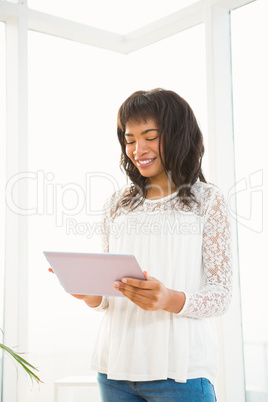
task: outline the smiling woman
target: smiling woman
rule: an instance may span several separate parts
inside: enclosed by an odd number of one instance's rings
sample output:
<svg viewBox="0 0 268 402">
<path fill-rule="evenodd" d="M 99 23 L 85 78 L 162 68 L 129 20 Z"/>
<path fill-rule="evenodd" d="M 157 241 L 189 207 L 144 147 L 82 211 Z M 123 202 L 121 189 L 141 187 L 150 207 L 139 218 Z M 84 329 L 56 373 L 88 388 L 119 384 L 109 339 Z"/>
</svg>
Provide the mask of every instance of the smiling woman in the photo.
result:
<svg viewBox="0 0 268 402">
<path fill-rule="evenodd" d="M 149 91 L 138 91 L 132 94 L 121 106 L 118 113 L 118 137 L 121 147 L 121 163 L 127 174 L 133 183 L 138 186 L 143 197 L 148 198 L 160 198 L 173 192 L 177 188 L 186 205 L 192 197 L 189 185 L 194 183 L 198 177 L 201 181 L 205 181 L 202 171 L 201 165 L 204 152 L 203 137 L 195 116 L 189 104 L 175 92 L 161 89 L 157 89 Z M 138 190 L 133 188 L 132 198 Z"/>
<path fill-rule="evenodd" d="M 136 91 L 119 107 L 117 132 L 121 148 L 121 163 L 131 182 L 124 188 L 114 193 L 105 206 L 103 229 L 104 251 L 114 254 L 133 254 L 144 272 L 146 280 L 127 278 L 114 282 L 114 288 L 126 298 L 103 297 L 95 310 L 105 312 L 91 360 L 91 368 L 99 372 L 98 377 L 103 402 L 114 400 L 126 400 L 155 401 L 171 401 L 216 401 L 214 386 L 217 368 L 217 341 L 209 318 L 224 314 L 229 307 L 232 290 L 232 269 L 229 215 L 222 192 L 213 185 L 206 183 L 201 165 L 204 148 L 202 135 L 193 112 L 187 102 L 173 91 L 158 88 L 150 91 Z M 113 226 L 122 228 L 119 236 L 114 235 Z M 186 225 L 189 229 L 188 233 L 184 231 Z"/>
</svg>

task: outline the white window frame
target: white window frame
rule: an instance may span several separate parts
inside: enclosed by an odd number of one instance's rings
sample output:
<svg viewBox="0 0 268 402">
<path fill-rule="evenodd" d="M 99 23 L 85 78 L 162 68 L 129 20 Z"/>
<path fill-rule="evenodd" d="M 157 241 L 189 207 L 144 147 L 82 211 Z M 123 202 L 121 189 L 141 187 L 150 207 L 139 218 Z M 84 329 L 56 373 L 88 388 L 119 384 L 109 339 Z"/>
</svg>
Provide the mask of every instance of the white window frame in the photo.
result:
<svg viewBox="0 0 268 402">
<path fill-rule="evenodd" d="M 230 11 L 252 2 L 254 0 L 202 0 L 134 32 L 124 35 L 115 34 L 99 29 L 33 10 L 28 8 L 26 0 L 19 0 L 18 5 L 0 0 L 0 20 L 6 23 L 6 48 L 7 112 L 6 120 L 7 136 L 6 175 L 7 179 L 18 172 L 27 171 L 28 128 L 27 47 L 27 29 L 126 54 L 201 23 L 205 23 L 206 41 L 207 97 L 210 181 L 222 188 L 226 195 L 235 182 L 233 127 L 230 22 Z M 27 350 L 27 271 L 28 230 L 27 218 L 13 213 L 6 207 L 5 272 L 5 286 L 4 309 L 4 324 L 5 342 L 10 345 L 19 345 L 19 350 Z M 221 352 L 219 392 L 221 402 L 245 402 L 245 385 L 243 355 L 243 346 L 237 249 L 237 239 L 234 235 L 234 262 L 235 270 L 233 303 L 230 311 L 218 321 L 221 336 L 220 340 Z M 4 359 L 3 400 L 13 402 L 23 402 L 26 394 L 23 387 L 28 385 L 9 359 Z M 27 206 L 27 196 L 24 191 L 19 192 L 17 202 Z M 233 230 L 235 234 L 237 228 L 235 223 Z"/>
</svg>

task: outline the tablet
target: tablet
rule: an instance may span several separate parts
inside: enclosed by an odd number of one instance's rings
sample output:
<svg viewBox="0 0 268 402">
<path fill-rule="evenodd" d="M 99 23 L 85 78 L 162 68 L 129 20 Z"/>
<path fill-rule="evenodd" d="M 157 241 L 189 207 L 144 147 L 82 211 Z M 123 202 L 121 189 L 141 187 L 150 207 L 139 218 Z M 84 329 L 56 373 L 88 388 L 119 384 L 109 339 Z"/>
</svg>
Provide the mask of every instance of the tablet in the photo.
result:
<svg viewBox="0 0 268 402">
<path fill-rule="evenodd" d="M 133 255 L 89 253 L 56 252 L 48 251 L 44 251 L 45 256 L 50 265 L 66 292 L 71 294 L 86 295 L 117 296 L 123 296 L 122 293 L 114 289 L 113 285 L 116 280 L 120 280 L 125 277 L 130 277 L 145 280 L 145 277 L 136 259 Z"/>
</svg>

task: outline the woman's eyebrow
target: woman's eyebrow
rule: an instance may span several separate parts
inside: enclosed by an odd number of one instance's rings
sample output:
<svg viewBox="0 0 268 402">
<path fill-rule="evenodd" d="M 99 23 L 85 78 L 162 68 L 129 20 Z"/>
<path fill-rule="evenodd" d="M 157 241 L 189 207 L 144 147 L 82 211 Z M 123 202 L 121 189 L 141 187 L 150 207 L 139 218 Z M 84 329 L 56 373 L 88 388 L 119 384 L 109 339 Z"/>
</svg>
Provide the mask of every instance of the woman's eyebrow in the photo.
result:
<svg viewBox="0 0 268 402">
<path fill-rule="evenodd" d="M 159 133 L 160 130 L 153 128 L 152 129 L 148 129 L 142 132 L 141 131 L 141 135 L 147 134 L 148 132 L 153 131 L 158 131 Z M 129 133 L 125 133 L 125 136 L 135 136 L 133 134 Z"/>
</svg>

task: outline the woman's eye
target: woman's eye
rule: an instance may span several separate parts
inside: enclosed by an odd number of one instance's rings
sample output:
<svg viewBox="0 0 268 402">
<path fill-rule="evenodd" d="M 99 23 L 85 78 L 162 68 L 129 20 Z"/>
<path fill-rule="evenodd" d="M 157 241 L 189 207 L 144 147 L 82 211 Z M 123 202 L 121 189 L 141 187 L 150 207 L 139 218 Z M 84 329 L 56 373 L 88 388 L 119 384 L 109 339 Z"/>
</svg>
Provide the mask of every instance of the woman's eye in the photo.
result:
<svg viewBox="0 0 268 402">
<path fill-rule="evenodd" d="M 149 138 L 151 139 L 147 138 L 147 141 L 152 141 L 158 138 L 159 137 L 155 137 L 153 138 Z"/>
<path fill-rule="evenodd" d="M 129 145 L 134 144 L 134 141 L 130 142 L 127 142 L 126 140 L 126 145 Z"/>
</svg>

